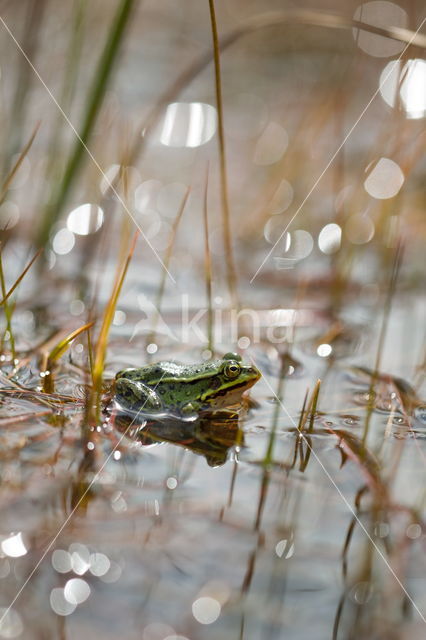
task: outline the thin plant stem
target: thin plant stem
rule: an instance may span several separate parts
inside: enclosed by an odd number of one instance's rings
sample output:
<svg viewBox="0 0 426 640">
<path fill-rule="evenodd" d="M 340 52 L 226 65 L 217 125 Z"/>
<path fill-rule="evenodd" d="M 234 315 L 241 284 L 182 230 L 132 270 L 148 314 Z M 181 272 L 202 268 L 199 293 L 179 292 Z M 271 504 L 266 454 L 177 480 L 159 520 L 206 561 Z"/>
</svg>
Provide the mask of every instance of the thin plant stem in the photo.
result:
<svg viewBox="0 0 426 640">
<path fill-rule="evenodd" d="M 378 378 L 380 368 L 382 353 L 386 336 L 391 307 L 395 291 L 402 259 L 402 245 L 399 244 L 396 250 L 393 267 L 385 301 L 383 313 L 383 319 L 380 331 L 374 369 L 369 390 L 369 397 L 366 417 L 362 441 L 365 448 L 368 435 L 371 417 L 374 407 L 374 388 Z"/>
<path fill-rule="evenodd" d="M 3 183 L 0 194 L 0 205 L 2 204 L 6 196 L 10 186 L 17 172 L 22 164 L 30 149 L 33 143 L 39 129 L 40 123 L 38 123 L 35 128 L 28 142 L 25 146 Z"/>
<path fill-rule="evenodd" d="M 43 250 L 41 247 L 36 253 L 15 282 L 9 290 L 8 292 L 3 294 L 3 298 L 0 302 L 0 306 L 4 305 L 8 299 L 13 293 L 19 285 L 22 280 L 30 269 L 33 264 L 42 252 Z"/>
<path fill-rule="evenodd" d="M 203 208 L 204 226 L 205 263 L 205 274 L 207 303 L 207 323 L 208 343 L 207 348 L 212 354 L 214 350 L 213 323 L 212 289 L 212 265 L 210 248 L 209 243 L 208 207 L 208 168 L 207 170 L 204 194 L 204 204 Z"/>
<path fill-rule="evenodd" d="M 221 195 L 223 226 L 223 238 L 226 255 L 227 276 L 229 289 L 233 305 L 238 307 L 237 288 L 237 278 L 234 259 L 231 235 L 227 169 L 226 160 L 223 108 L 221 74 L 220 57 L 220 49 L 215 10 L 214 0 L 209 0 L 209 6 L 213 46 L 213 55 L 215 78 L 215 84 L 216 100 L 218 116 L 218 133 L 220 172 Z"/>
<path fill-rule="evenodd" d="M 188 187 L 185 193 L 180 206 L 173 223 L 169 242 L 163 262 L 164 268 L 161 273 L 161 278 L 156 298 L 156 312 L 152 329 L 148 335 L 147 342 L 149 343 L 154 342 L 163 300 L 167 276 L 168 276 L 169 266 L 175 243 L 177 233 L 187 202 L 190 192 L 190 187 Z"/>
</svg>

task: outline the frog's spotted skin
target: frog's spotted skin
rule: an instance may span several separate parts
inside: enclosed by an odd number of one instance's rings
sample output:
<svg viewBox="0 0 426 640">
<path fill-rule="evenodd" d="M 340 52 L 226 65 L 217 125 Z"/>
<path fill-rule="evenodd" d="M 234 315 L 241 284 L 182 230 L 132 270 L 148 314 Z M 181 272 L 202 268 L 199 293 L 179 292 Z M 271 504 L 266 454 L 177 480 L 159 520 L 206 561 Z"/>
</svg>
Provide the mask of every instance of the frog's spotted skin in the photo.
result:
<svg viewBox="0 0 426 640">
<path fill-rule="evenodd" d="M 169 412 L 183 414 L 212 410 L 229 406 L 240 402 L 242 393 L 253 385 L 260 377 L 260 372 L 253 366 L 242 363 L 240 355 L 229 353 L 220 359 L 197 365 L 186 365 L 165 361 L 134 369 L 127 369 L 117 373 L 115 385 L 117 402 L 126 411 L 150 413 Z"/>
</svg>

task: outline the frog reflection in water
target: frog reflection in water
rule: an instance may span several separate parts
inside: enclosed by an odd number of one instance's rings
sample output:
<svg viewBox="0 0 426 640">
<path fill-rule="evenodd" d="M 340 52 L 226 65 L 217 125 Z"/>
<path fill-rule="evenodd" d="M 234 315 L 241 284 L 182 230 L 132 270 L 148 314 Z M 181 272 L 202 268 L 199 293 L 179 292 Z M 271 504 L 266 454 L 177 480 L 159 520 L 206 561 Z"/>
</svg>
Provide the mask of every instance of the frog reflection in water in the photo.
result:
<svg viewBox="0 0 426 640">
<path fill-rule="evenodd" d="M 228 412 L 223 415 L 220 411 L 213 414 L 198 415 L 195 421 L 189 422 L 174 416 L 161 416 L 157 419 L 151 418 L 142 420 L 140 424 L 135 424 L 131 416 L 124 413 L 117 413 L 114 417 L 114 425 L 119 431 L 123 432 L 131 439 L 140 442 L 142 446 L 150 446 L 164 442 L 171 443 L 189 450 L 198 455 L 204 456 L 209 466 L 214 467 L 223 465 L 228 457 L 229 450 L 236 445 L 244 446 L 244 436 L 239 424 L 239 417 L 237 412 Z"/>
<path fill-rule="evenodd" d="M 115 398 L 121 409 L 127 412 L 153 414 L 169 414 L 183 416 L 214 411 L 240 403 L 243 392 L 255 384 L 260 377 L 260 373 L 254 366 L 243 363 L 240 355 L 228 352 L 223 358 L 196 365 L 184 365 L 171 362 L 160 362 L 139 368 L 126 369 L 117 373 L 115 381 Z"/>
</svg>

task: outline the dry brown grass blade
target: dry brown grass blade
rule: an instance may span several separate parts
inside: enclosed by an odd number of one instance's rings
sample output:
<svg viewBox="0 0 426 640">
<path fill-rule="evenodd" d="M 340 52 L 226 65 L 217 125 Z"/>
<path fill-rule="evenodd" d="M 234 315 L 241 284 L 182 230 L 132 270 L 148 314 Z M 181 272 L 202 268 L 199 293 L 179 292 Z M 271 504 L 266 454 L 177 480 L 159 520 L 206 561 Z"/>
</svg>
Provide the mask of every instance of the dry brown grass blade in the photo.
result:
<svg viewBox="0 0 426 640">
<path fill-rule="evenodd" d="M 25 146 L 9 173 L 2 185 L 0 193 L 0 204 L 2 204 L 12 182 L 15 176 L 21 165 L 28 153 L 32 145 L 37 134 L 38 130 L 40 126 L 40 121 L 35 127 L 33 132 L 28 142 Z"/>
<path fill-rule="evenodd" d="M 0 306 L 4 305 L 4 304 L 13 293 L 19 285 L 33 264 L 42 252 L 44 248 L 40 248 L 36 253 L 20 275 L 14 284 L 11 288 L 6 294 L 0 302 Z"/>
</svg>

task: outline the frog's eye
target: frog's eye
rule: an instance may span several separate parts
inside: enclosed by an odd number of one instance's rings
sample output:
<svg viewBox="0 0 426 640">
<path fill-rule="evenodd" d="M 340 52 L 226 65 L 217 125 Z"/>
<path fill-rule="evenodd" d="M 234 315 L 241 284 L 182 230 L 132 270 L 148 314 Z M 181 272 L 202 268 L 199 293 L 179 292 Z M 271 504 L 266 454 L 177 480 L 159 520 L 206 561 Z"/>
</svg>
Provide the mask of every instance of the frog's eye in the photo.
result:
<svg viewBox="0 0 426 640">
<path fill-rule="evenodd" d="M 225 364 L 224 369 L 224 376 L 230 379 L 236 378 L 239 375 L 241 368 L 237 361 L 230 360 Z"/>
<path fill-rule="evenodd" d="M 223 357 L 224 360 L 231 360 L 239 362 L 241 362 L 242 359 L 240 355 L 236 353 L 231 352 L 227 352 Z"/>
</svg>

